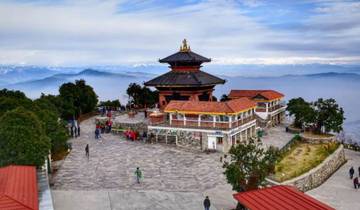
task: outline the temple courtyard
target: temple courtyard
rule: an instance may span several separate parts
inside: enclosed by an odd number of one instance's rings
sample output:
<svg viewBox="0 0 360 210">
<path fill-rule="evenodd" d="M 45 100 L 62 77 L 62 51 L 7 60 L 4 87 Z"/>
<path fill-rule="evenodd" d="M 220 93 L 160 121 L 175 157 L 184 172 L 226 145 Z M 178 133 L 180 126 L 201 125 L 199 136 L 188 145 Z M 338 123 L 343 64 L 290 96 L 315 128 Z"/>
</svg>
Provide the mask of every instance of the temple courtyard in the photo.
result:
<svg viewBox="0 0 360 210">
<path fill-rule="evenodd" d="M 160 210 L 171 209 L 182 209 L 195 210 L 202 209 L 202 203 L 205 196 L 209 196 L 212 203 L 212 210 L 230 209 L 234 208 L 236 204 L 232 196 L 231 186 L 226 183 L 220 158 L 220 153 L 205 153 L 185 150 L 161 144 L 147 144 L 138 141 L 132 142 L 119 135 L 109 134 L 103 134 L 101 140 L 94 140 L 94 117 L 81 123 L 82 137 L 71 139 L 72 151 L 60 164 L 57 171 L 51 181 L 55 210 L 96 209 L 110 210 L 115 209 L 137 209 L 141 210 L 150 209 Z M 346 150 L 347 163 L 336 172 L 321 186 L 308 192 L 312 196 L 338 209 L 360 209 L 360 203 L 356 201 L 360 190 L 355 190 L 351 181 L 348 176 L 348 170 L 352 165 L 357 169 L 360 158 L 360 153 Z M 278 127 L 270 130 L 262 139 L 266 145 L 283 146 L 291 139 L 292 135 L 284 133 L 284 127 Z M 136 183 L 134 172 L 136 167 L 140 167 L 144 175 L 141 185 Z M 89 161 L 85 155 L 85 147 L 87 143 L 90 147 L 90 156 Z"/>
<path fill-rule="evenodd" d="M 232 197 L 231 187 L 226 183 L 220 158 L 220 153 L 207 154 L 200 152 L 188 151 L 161 144 L 147 144 L 138 141 L 134 142 L 125 140 L 123 136 L 111 134 L 103 134 L 100 140 L 94 139 L 94 131 L 95 125 L 94 118 L 82 122 L 81 127 L 81 137 L 71 139 L 72 151 L 60 165 L 59 169 L 51 180 L 54 201 L 56 210 L 87 209 L 193 209 L 201 209 L 203 200 L 206 195 L 210 196 L 214 209 L 229 208 L 234 207 L 236 204 Z M 137 184 L 134 173 L 137 167 L 141 167 L 144 177 L 141 184 Z M 87 143 L 90 148 L 90 156 L 89 161 L 85 155 L 85 147 Z"/>
</svg>

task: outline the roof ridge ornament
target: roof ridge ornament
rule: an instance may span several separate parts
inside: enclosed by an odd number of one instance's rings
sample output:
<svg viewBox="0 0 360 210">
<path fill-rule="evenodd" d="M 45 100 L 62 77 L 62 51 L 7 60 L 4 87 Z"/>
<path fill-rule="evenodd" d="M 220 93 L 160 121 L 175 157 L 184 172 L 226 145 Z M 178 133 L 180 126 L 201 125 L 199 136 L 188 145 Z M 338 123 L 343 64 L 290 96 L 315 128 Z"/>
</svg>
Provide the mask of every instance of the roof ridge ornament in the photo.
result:
<svg viewBox="0 0 360 210">
<path fill-rule="evenodd" d="M 187 45 L 187 41 L 185 38 L 182 42 L 182 45 L 180 47 L 180 52 L 187 52 L 191 51 L 190 46 L 191 45 Z"/>
</svg>

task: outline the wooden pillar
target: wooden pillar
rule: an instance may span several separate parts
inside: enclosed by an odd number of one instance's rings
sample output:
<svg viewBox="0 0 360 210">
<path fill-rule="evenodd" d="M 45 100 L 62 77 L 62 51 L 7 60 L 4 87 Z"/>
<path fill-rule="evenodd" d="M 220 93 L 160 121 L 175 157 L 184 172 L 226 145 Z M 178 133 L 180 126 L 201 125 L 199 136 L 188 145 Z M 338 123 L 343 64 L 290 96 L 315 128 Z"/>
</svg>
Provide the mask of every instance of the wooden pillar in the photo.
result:
<svg viewBox="0 0 360 210">
<path fill-rule="evenodd" d="M 169 113 L 169 124 L 172 125 L 172 113 Z"/>
<path fill-rule="evenodd" d="M 213 127 L 217 126 L 216 125 L 216 117 L 217 116 L 213 115 Z"/>
<path fill-rule="evenodd" d="M 184 126 L 186 126 L 186 116 L 187 115 L 183 114 L 183 118 Z"/>
<path fill-rule="evenodd" d="M 202 126 L 201 125 L 201 115 L 199 113 L 198 118 L 198 127 Z"/>
</svg>

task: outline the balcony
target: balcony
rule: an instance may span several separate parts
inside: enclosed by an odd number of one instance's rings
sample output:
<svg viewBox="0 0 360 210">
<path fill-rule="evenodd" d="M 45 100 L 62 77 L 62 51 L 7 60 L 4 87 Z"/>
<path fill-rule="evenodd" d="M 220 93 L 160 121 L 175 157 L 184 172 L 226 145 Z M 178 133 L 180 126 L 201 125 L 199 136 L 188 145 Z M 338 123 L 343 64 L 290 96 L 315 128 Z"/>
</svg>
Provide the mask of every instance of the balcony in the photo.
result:
<svg viewBox="0 0 360 210">
<path fill-rule="evenodd" d="M 220 130 L 226 130 L 238 127 L 243 125 L 255 119 L 255 116 L 251 116 L 249 117 L 232 122 L 222 122 L 216 121 L 215 123 L 212 121 L 199 121 L 192 118 L 193 119 L 187 119 L 185 124 L 183 119 L 172 119 L 171 123 L 171 125 L 169 121 L 164 123 L 162 126 L 176 127 L 189 128 L 211 129 Z"/>
<path fill-rule="evenodd" d="M 283 107 L 284 107 L 284 105 L 278 104 L 272 107 L 268 107 L 268 112 L 272 112 L 277 110 Z M 266 107 L 258 107 L 254 110 L 257 112 L 266 112 Z"/>
</svg>

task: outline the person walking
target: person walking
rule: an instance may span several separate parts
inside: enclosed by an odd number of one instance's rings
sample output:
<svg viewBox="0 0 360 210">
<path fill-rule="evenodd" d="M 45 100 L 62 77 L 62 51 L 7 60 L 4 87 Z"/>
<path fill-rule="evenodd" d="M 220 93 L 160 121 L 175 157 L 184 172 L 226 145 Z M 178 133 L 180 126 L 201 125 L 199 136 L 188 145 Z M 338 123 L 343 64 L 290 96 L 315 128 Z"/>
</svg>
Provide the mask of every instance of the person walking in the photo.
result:
<svg viewBox="0 0 360 210">
<path fill-rule="evenodd" d="M 75 127 L 71 126 L 71 136 L 73 139 L 74 135 L 74 128 Z"/>
<path fill-rule="evenodd" d="M 135 172 L 136 177 L 138 185 L 139 183 L 140 185 L 140 180 L 142 177 L 142 173 L 140 169 L 139 168 L 138 166 Z"/>
<path fill-rule="evenodd" d="M 77 129 L 78 131 L 78 136 L 80 136 L 80 125 L 79 124 Z"/>
<path fill-rule="evenodd" d="M 76 139 L 78 137 L 77 130 L 78 132 L 77 126 L 74 126 L 74 134 Z"/>
<path fill-rule="evenodd" d="M 89 145 L 87 144 L 85 148 L 86 157 L 89 159 Z"/>
<path fill-rule="evenodd" d="M 359 186 L 359 182 L 358 177 L 355 177 L 353 180 L 354 187 L 356 190 Z"/>
<path fill-rule="evenodd" d="M 211 206 L 210 200 L 208 196 L 205 197 L 207 198 L 205 198 L 203 203 L 204 207 L 205 210 L 210 210 L 210 206 Z"/>
<path fill-rule="evenodd" d="M 100 131 L 99 128 L 96 128 L 95 133 L 95 139 L 99 139 L 100 135 Z"/>
<path fill-rule="evenodd" d="M 352 166 L 349 171 L 350 179 L 353 179 L 353 176 L 355 171 L 353 167 L 354 166 Z"/>
</svg>

